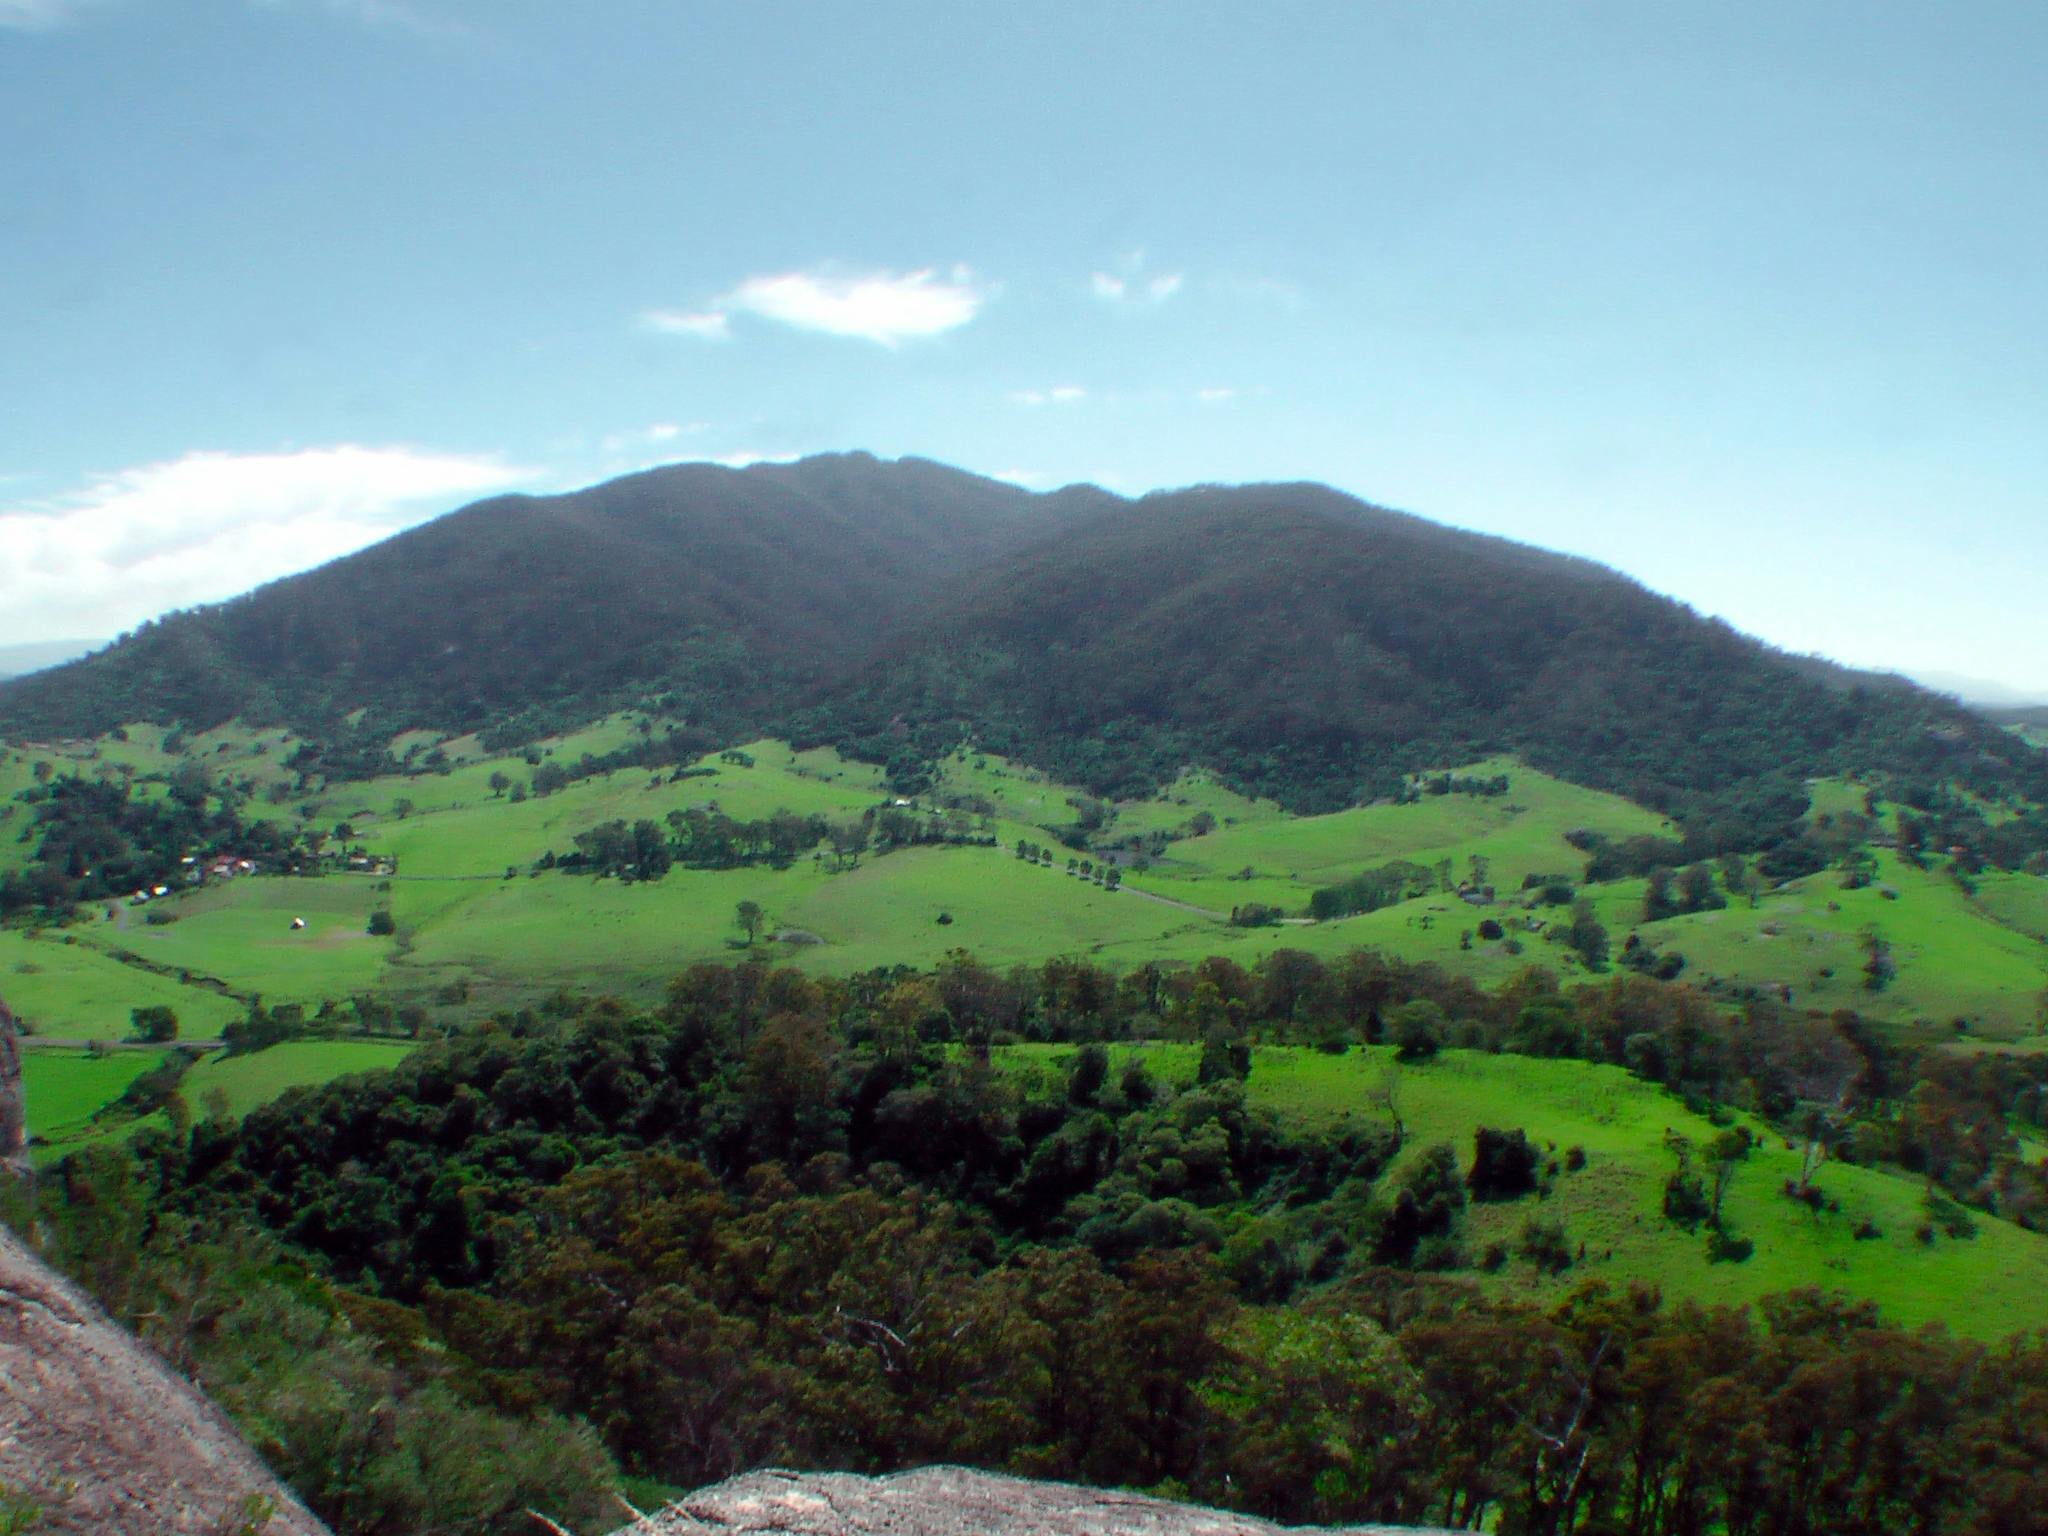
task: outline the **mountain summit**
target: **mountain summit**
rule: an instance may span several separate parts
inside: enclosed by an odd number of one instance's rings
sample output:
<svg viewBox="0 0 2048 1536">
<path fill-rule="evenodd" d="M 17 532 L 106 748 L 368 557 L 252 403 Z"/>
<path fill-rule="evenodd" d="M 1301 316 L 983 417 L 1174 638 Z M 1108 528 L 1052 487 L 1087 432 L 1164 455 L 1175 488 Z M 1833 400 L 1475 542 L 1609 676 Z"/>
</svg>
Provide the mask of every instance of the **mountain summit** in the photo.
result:
<svg viewBox="0 0 2048 1536">
<path fill-rule="evenodd" d="M 1318 485 L 1208 486 L 1128 500 L 1088 486 L 1041 495 L 926 461 L 843 454 L 735 471 L 697 463 L 648 471 L 564 496 L 493 498 L 230 602 L 171 615 L 87 659 L 0 686 L 0 731 L 18 737 L 91 734 L 134 720 L 287 722 L 314 739 L 423 726 L 525 737 L 629 703 L 645 704 L 708 737 L 771 730 L 909 764 L 972 738 L 1110 794 L 1131 793 L 1198 761 L 1303 810 L 1390 792 L 1406 772 L 1512 749 L 1544 767 L 1704 823 L 1780 816 L 1807 775 L 1868 767 L 2048 795 L 2040 755 L 1938 695 L 1777 652 L 1601 566 L 1378 508 Z"/>
</svg>

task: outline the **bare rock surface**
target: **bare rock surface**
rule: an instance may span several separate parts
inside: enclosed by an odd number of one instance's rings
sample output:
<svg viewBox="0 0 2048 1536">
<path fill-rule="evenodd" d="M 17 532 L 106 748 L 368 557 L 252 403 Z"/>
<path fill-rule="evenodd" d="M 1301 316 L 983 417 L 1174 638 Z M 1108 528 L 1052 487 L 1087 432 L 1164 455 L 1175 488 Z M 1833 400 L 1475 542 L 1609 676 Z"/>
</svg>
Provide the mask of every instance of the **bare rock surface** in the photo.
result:
<svg viewBox="0 0 2048 1536">
<path fill-rule="evenodd" d="M 326 1536 L 326 1529 L 261 1462 L 218 1408 L 132 1336 L 111 1322 L 85 1294 L 50 1270 L 9 1230 L 0 1226 L 0 1487 L 42 1508 L 41 1520 L 28 1528 L 45 1536 Z"/>
<path fill-rule="evenodd" d="M 1290 1528 L 1222 1511 L 1168 1502 L 1128 1493 L 1017 1478 L 941 1465 L 883 1477 L 770 1470 L 745 1475 L 698 1491 L 612 1534 L 618 1536 L 845 1536 L 1176 1536 L 1276 1536 Z M 1331 1536 L 1418 1536 L 1414 1528 L 1360 1526 L 1331 1530 Z"/>
<path fill-rule="evenodd" d="M 24 1170 L 25 1112 L 17 1024 L 4 1001 L 0 1001 L 0 1177 L 11 1170 Z"/>
</svg>

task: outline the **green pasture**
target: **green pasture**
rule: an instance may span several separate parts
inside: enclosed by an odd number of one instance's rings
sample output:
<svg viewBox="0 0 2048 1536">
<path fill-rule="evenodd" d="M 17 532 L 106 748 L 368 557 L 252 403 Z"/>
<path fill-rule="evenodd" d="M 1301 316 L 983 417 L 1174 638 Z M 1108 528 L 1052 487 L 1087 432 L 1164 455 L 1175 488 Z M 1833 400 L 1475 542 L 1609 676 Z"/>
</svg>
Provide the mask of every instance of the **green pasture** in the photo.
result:
<svg viewBox="0 0 2048 1536">
<path fill-rule="evenodd" d="M 673 769 L 621 768 L 578 780 L 559 791 L 518 801 L 492 790 L 490 776 L 500 773 L 517 785 L 530 784 L 533 768 L 519 757 L 482 758 L 443 774 L 396 776 L 329 787 L 317 800 L 319 820 L 351 824 L 360 843 L 396 858 L 403 875 L 500 875 L 508 864 L 529 864 L 545 852 L 571 853 L 575 834 L 612 820 L 662 820 L 673 811 L 714 806 L 735 819 L 762 819 L 779 810 L 851 819 L 888 797 L 877 768 L 848 762 L 827 750 L 798 754 L 781 742 L 756 742 L 740 750 L 754 759 L 752 766 L 721 761 L 715 752 L 690 765 L 711 772 L 671 783 Z M 557 747 L 552 756 L 571 764 L 581 755 Z M 399 801 L 411 803 L 402 816 Z"/>
<path fill-rule="evenodd" d="M 0 929 L 0 997 L 37 1035 L 56 1039 L 115 1040 L 128 1034 L 132 1008 L 163 1005 L 175 1009 L 184 1039 L 217 1038 L 222 1026 L 246 1012 L 242 1005 L 219 993 L 121 963 L 71 932 L 46 932 L 33 938 L 26 931 Z"/>
<path fill-rule="evenodd" d="M 2001 876 L 1990 884 L 2007 920 L 1993 920 L 1947 873 L 1916 868 L 1881 850 L 1875 882 L 1859 890 L 1842 889 L 1840 872 L 1827 870 L 1764 894 L 1755 909 L 1739 899 L 1724 909 L 1643 923 L 1643 881 L 1618 881 L 1589 891 L 1618 955 L 1631 930 L 1660 950 L 1675 949 L 1686 957 L 1688 979 L 1721 979 L 1792 988 L 1794 1005 L 1823 1009 L 1852 1008 L 1872 1017 L 1948 1027 L 1958 1018 L 1994 1037 L 2011 1038 L 2033 1031 L 2038 999 L 2048 983 L 2048 947 L 2017 928 L 2021 917 L 2048 924 L 2048 879 L 2026 875 Z M 1890 945 L 1896 976 L 1881 992 L 1865 987 L 1866 930 L 1876 932 Z"/>
<path fill-rule="evenodd" d="M 1979 912 L 2021 935 L 2048 944 L 2048 878 L 2024 873 L 1988 870 L 1975 878 L 1978 888 L 1971 905 Z"/>
<path fill-rule="evenodd" d="M 519 802 L 490 788 L 493 773 L 526 785 L 534 768 L 520 757 L 489 756 L 471 739 L 408 733 L 392 745 L 446 753 L 451 771 L 332 785 L 311 794 L 315 824 L 353 823 L 356 840 L 398 861 L 395 875 L 244 881 L 182 894 L 154 907 L 176 921 L 151 926 L 134 907 L 70 931 L 96 951 L 63 968 L 11 976 L 0 948 L 0 994 L 87 1037 L 121 1032 L 129 1006 L 166 1001 L 195 1025 L 239 1006 L 206 992 L 187 1007 L 180 974 L 219 978 L 236 992 L 311 1004 L 371 989 L 413 999 L 460 981 L 490 1005 L 562 986 L 651 993 L 684 964 L 734 954 L 734 905 L 751 899 L 767 910 L 769 931 L 795 929 L 820 941 L 773 951 L 811 970 L 928 962 L 963 946 L 997 964 L 1079 954 L 1113 966 L 1227 954 L 1247 964 L 1281 946 L 1329 957 L 1372 945 L 1493 984 L 1534 963 L 1574 975 L 1579 963 L 1553 938 L 1562 909 L 1523 909 L 1519 886 L 1528 873 L 1577 874 L 1585 858 L 1565 837 L 1579 827 L 1619 837 L 1670 830 L 1661 818 L 1620 798 L 1570 785 L 1504 757 L 1463 766 L 1460 775 L 1509 777 L 1503 797 L 1448 795 L 1298 818 L 1190 770 L 1155 798 L 1114 806 L 1100 843 L 1157 830 L 1179 834 L 1200 811 L 1215 818 L 1215 831 L 1177 838 L 1143 871 L 1126 866 L 1118 894 L 1065 875 L 1066 848 L 1048 869 L 1014 859 L 1019 838 L 1051 845 L 1048 829 L 1072 826 L 1080 792 L 1024 766 L 964 748 L 941 763 L 933 800 L 974 797 L 995 807 L 997 847 L 905 849 L 838 872 L 829 857 L 723 873 L 677 869 L 653 885 L 530 870 L 544 852 L 571 853 L 578 832 L 710 805 L 743 820 L 785 810 L 849 821 L 892 797 L 878 767 L 765 739 L 698 759 L 702 774 L 671 783 L 672 770 L 616 769 Z M 2048 878 L 1988 873 L 1972 898 L 1945 874 L 1917 871 L 1886 855 L 1877 886 L 1847 893 L 1831 871 L 1726 909 L 1643 925 L 1640 879 L 1589 889 L 1618 957 L 1629 932 L 1686 955 L 1688 978 L 1791 987 L 1795 1002 L 1951 1033 L 1957 1017 L 1989 1039 L 2030 1036 L 2048 978 Z M 1475 909 L 1449 891 L 1337 921 L 1239 930 L 1226 923 L 1231 908 L 1257 902 L 1299 917 L 1316 888 L 1399 858 L 1468 880 L 1478 858 L 1500 901 Z M 648 738 L 661 726 L 630 712 L 536 746 L 541 758 L 568 764 Z M 188 739 L 187 757 L 213 756 L 259 775 L 291 752 L 288 736 L 228 729 Z M 70 743 L 53 750 L 151 771 L 173 764 L 156 727 L 130 727 L 127 742 Z M 1862 929 L 1872 925 L 1890 942 L 1898 976 L 1882 994 L 1864 990 Z M 1816 811 L 1861 809 L 1861 784 L 1825 779 L 1809 785 Z M 29 754 L 0 753 L 0 785 L 31 782 Z M 391 909 L 399 935 L 375 940 L 364 932 L 371 910 Z M 1509 926 L 1503 941 L 1477 937 L 1487 916 Z M 0 859 L 19 848 L 0 820 Z M 165 969 L 156 978 L 116 955 Z"/>
<path fill-rule="evenodd" d="M 28 1136 L 58 1146 L 86 1131 L 92 1116 L 117 1100 L 134 1080 L 161 1063 L 164 1053 L 145 1050 L 117 1050 L 98 1055 L 82 1050 L 32 1049 L 23 1053 L 23 1092 Z"/>
<path fill-rule="evenodd" d="M 101 1141 L 124 1139 L 147 1127 L 167 1128 L 170 1122 L 164 1113 L 96 1125 L 93 1117 L 114 1104 L 136 1078 L 162 1063 L 165 1051 L 126 1049 L 96 1055 L 78 1050 L 33 1048 L 24 1053 L 24 1090 L 29 1135 L 38 1142 L 37 1157 L 53 1160 Z M 295 1087 L 318 1085 L 346 1075 L 394 1066 L 416 1047 L 409 1042 L 308 1040 L 288 1042 L 246 1056 L 206 1055 L 186 1072 L 178 1089 L 190 1114 L 222 1113 L 236 1120 Z"/>
<path fill-rule="evenodd" d="M 194 1115 L 221 1111 L 235 1120 L 293 1088 L 321 1084 L 343 1076 L 391 1067 L 416 1048 L 412 1043 L 356 1040 L 304 1040 L 285 1042 L 254 1053 L 232 1056 L 215 1053 L 204 1058 L 187 1073 L 179 1087 Z"/>
<path fill-rule="evenodd" d="M 1670 832 L 1667 820 L 1617 797 L 1567 784 L 1509 759 L 1493 759 L 1457 769 L 1463 775 L 1507 774 L 1511 787 L 1505 796 L 1431 795 L 1409 805 L 1378 804 L 1320 816 L 1264 819 L 1177 841 L 1147 870 L 1125 877 L 1142 886 L 1225 911 L 1246 901 L 1261 901 L 1302 913 L 1314 889 L 1398 859 L 1431 868 L 1450 858 L 1454 881 L 1467 879 L 1474 855 L 1486 860 L 1486 883 L 1512 893 L 1530 873 L 1576 873 L 1585 856 L 1565 841 L 1565 833 L 1582 828 L 1617 838 Z"/>
<path fill-rule="evenodd" d="M 827 945 L 802 952 L 799 962 L 838 972 L 894 963 L 930 964 L 954 948 L 965 948 L 989 963 L 1009 963 L 1063 953 L 1097 956 L 1119 951 L 1148 953 L 1169 936 L 1195 930 L 1212 935 L 1219 931 L 1214 921 L 1124 892 L 1111 893 L 1064 872 L 1064 860 L 1050 868 L 1025 863 L 1003 849 L 933 847 L 906 850 L 866 861 L 857 869 L 818 882 L 786 908 L 772 908 L 792 926 L 825 937 Z"/>
<path fill-rule="evenodd" d="M 110 954 L 123 954 L 151 965 L 222 980 L 237 992 L 258 992 L 269 1002 L 293 1001 L 312 1004 L 380 987 L 395 945 L 391 938 L 372 938 L 366 931 L 370 912 L 388 899 L 373 876 L 332 875 L 318 878 L 241 878 L 170 897 L 145 909 L 119 906 L 114 921 L 100 920 L 80 936 Z M 145 922 L 145 910 L 174 918 L 161 927 Z M 305 917 L 307 928 L 293 931 L 292 918 Z"/>
<path fill-rule="evenodd" d="M 1814 1283 L 1876 1302 L 1889 1317 L 1909 1326 L 1938 1321 L 1967 1336 L 1995 1337 L 2048 1322 L 2048 1238 L 1980 1213 L 1975 1238 L 1921 1241 L 1923 1187 L 1911 1178 L 1841 1164 L 1826 1167 L 1816 1181 L 1841 1209 L 1818 1215 L 1783 1194 L 1784 1181 L 1798 1173 L 1798 1154 L 1767 1133 L 1737 1174 L 1723 1211 L 1729 1228 L 1756 1243 L 1754 1257 L 1740 1264 L 1709 1262 L 1704 1232 L 1686 1233 L 1661 1213 L 1663 1187 L 1677 1163 L 1664 1138 L 1673 1131 L 1703 1148 L 1720 1130 L 1669 1094 L 1614 1067 L 1451 1050 L 1428 1062 L 1401 1066 L 1389 1047 L 1355 1049 L 1339 1057 L 1295 1048 L 1257 1048 L 1247 1086 L 1250 1101 L 1303 1125 L 1325 1124 L 1345 1114 L 1385 1122 L 1376 1095 L 1391 1076 L 1406 1134 L 1404 1159 L 1446 1141 L 1469 1166 L 1476 1127 L 1520 1128 L 1560 1160 L 1573 1145 L 1585 1149 L 1586 1168 L 1557 1174 L 1549 1198 L 1468 1207 L 1465 1240 L 1475 1260 L 1491 1242 L 1509 1246 L 1530 1217 L 1562 1223 L 1574 1254 L 1583 1243 L 1585 1256 L 1557 1278 L 1539 1277 L 1526 1262 L 1512 1258 L 1494 1277 L 1471 1272 L 1491 1289 L 1550 1297 L 1589 1278 L 1653 1282 L 1669 1297 L 1742 1304 L 1775 1291 Z M 1190 1044 L 1120 1047 L 1117 1056 L 1141 1055 L 1156 1077 L 1179 1084 L 1192 1081 L 1199 1050 Z M 1071 1047 L 1017 1046 L 1002 1053 L 1016 1066 L 1060 1072 L 1073 1053 Z M 1854 1232 L 1866 1222 L 1882 1235 L 1859 1241 Z"/>
</svg>

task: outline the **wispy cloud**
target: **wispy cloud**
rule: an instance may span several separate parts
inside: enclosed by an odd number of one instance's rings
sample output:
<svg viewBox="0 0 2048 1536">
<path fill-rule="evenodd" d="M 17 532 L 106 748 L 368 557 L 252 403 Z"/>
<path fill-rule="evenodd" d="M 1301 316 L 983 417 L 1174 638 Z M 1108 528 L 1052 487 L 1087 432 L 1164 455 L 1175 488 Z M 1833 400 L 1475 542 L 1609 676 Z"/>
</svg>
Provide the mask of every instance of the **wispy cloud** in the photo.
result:
<svg viewBox="0 0 2048 1536">
<path fill-rule="evenodd" d="M 62 25 L 89 8 L 96 0 L 0 0 L 0 29 L 27 31 L 46 31 Z"/>
<path fill-rule="evenodd" d="M 1013 391 L 1008 398 L 1014 403 L 1029 407 L 1038 407 L 1046 405 L 1070 405 L 1077 404 L 1087 398 L 1088 392 L 1085 388 L 1075 385 L 1062 385 L 1044 389 L 1028 389 Z"/>
<path fill-rule="evenodd" d="M 603 453 L 614 454 L 630 449 L 662 447 L 674 443 L 682 437 L 707 431 L 711 425 L 706 422 L 677 423 L 673 422 L 655 422 L 645 426 L 606 434 L 598 444 Z"/>
<path fill-rule="evenodd" d="M 262 582 L 337 558 L 470 499 L 528 481 L 532 473 L 492 458 L 395 447 L 338 446 L 268 454 L 199 453 L 113 473 L 64 496 L 0 510 L 0 643 L 79 634 L 110 635 L 171 608 L 227 598 Z"/>
<path fill-rule="evenodd" d="M 728 316 L 718 311 L 682 311 L 657 309 L 643 312 L 641 322 L 645 328 L 663 334 L 692 336 L 706 340 L 724 340 L 730 336 Z"/>
<path fill-rule="evenodd" d="M 252 8 L 268 10 L 298 10 L 318 12 L 346 22 L 377 29 L 407 32 L 423 37 L 458 37 L 467 35 L 467 28 L 451 19 L 429 13 L 407 0 L 248 0 Z"/>
<path fill-rule="evenodd" d="M 1196 398 L 1200 403 L 1215 404 L 1228 402 L 1236 398 L 1238 392 L 1231 387 L 1209 387 L 1196 390 Z"/>
<path fill-rule="evenodd" d="M 1173 297 L 1184 285 L 1184 275 L 1178 272 L 1146 273 L 1146 254 L 1140 249 L 1120 258 L 1115 270 L 1098 270 L 1091 275 L 1090 286 L 1092 294 L 1100 302 L 1115 305 L 1160 305 Z"/>
<path fill-rule="evenodd" d="M 744 314 L 800 330 L 867 341 L 892 349 L 906 342 L 934 338 L 969 324 L 994 294 L 966 266 L 955 266 L 943 275 L 935 268 L 849 273 L 830 268 L 752 276 L 701 309 L 684 311 L 660 309 L 643 312 L 642 325 L 663 333 L 722 340 L 730 334 L 730 316 Z"/>
<path fill-rule="evenodd" d="M 990 471 L 990 478 L 1006 482 L 1030 490 L 1040 490 L 1050 485 L 1055 477 L 1045 472 L 1013 468 Z"/>
</svg>

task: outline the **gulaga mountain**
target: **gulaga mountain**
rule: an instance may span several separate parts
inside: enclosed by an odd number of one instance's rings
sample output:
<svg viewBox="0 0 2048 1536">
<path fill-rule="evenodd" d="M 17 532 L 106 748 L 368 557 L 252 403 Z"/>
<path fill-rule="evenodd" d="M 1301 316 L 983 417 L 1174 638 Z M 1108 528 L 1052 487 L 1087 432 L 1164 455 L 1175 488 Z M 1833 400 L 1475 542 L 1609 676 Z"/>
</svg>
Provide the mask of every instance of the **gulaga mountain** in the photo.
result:
<svg viewBox="0 0 2048 1536">
<path fill-rule="evenodd" d="M 566 495 L 494 497 L 233 601 L 169 615 L 84 660 L 0 685 L 0 732 L 19 739 L 92 734 L 134 721 L 286 723 L 333 752 L 369 752 L 407 726 L 479 731 L 507 745 L 632 702 L 655 704 L 698 746 L 769 731 L 890 763 L 905 777 L 967 736 L 1103 794 L 1134 794 L 1197 762 L 1297 810 L 1324 810 L 1390 792 L 1406 772 L 1512 749 L 1542 768 L 1680 816 L 1698 848 L 1755 846 L 1804 810 L 1803 778 L 1874 768 L 2048 800 L 2048 758 L 1944 696 L 1778 652 L 1595 563 L 1442 526 L 1310 484 L 1195 487 L 1131 500 L 1085 485 L 1042 495 L 931 462 L 851 453 L 735 470 L 694 463 L 647 471 Z"/>
</svg>

